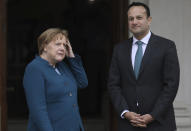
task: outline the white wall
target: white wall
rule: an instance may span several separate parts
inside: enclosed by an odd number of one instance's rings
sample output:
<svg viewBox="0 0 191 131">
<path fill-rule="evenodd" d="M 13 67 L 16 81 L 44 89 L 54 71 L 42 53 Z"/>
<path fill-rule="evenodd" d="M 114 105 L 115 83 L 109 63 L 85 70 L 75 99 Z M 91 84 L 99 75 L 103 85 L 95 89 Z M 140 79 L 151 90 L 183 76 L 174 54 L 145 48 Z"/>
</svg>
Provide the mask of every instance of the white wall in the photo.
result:
<svg viewBox="0 0 191 131">
<path fill-rule="evenodd" d="M 178 101 L 184 102 L 186 104 L 190 106 L 191 104 L 191 94 L 190 96 L 191 90 L 191 42 L 188 41 L 191 39 L 191 25 L 190 27 L 191 21 L 191 0 L 150 0 L 149 3 L 150 8 L 153 19 L 151 26 L 151 30 L 155 33 L 168 38 L 174 41 L 175 41 L 177 47 L 180 64 L 181 72 L 180 89 L 179 87 L 178 95 L 176 99 Z"/>
<path fill-rule="evenodd" d="M 175 41 L 177 48 L 179 58 L 181 74 L 180 72 L 180 84 L 178 93 L 174 103 L 176 115 L 176 119 L 178 127 L 178 131 L 191 131 L 191 98 L 191 44 L 191 25 L 190 27 L 191 21 L 191 0 L 149 0 L 149 4 L 151 11 L 152 20 L 151 29 L 152 32 Z"/>
</svg>

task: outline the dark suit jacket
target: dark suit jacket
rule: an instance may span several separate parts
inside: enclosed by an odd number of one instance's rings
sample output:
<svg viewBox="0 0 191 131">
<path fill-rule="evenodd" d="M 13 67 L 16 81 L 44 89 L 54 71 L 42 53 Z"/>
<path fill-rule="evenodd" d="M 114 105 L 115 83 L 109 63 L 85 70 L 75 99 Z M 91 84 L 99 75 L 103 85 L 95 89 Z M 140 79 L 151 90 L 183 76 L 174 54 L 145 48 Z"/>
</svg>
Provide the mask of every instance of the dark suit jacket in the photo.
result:
<svg viewBox="0 0 191 131">
<path fill-rule="evenodd" d="M 155 120 L 151 123 L 147 127 L 146 131 L 170 131 L 176 129 L 175 119 L 173 107 L 173 102 L 176 95 L 179 83 L 179 65 L 176 47 L 173 41 L 152 34 L 144 54 L 141 65 L 138 79 L 136 80 L 133 69 L 131 59 L 131 54 L 133 38 L 126 41 L 116 45 L 114 49 L 110 68 L 109 75 L 108 84 L 108 88 L 111 98 L 113 104 L 119 116 L 126 108 L 130 111 L 135 112 L 142 114 L 151 114 Z M 141 128 L 136 128 L 130 125 L 129 121 L 125 119 L 119 118 L 119 131 L 130 131 L 138 130 Z M 137 108 L 137 101 L 140 104 Z"/>
</svg>

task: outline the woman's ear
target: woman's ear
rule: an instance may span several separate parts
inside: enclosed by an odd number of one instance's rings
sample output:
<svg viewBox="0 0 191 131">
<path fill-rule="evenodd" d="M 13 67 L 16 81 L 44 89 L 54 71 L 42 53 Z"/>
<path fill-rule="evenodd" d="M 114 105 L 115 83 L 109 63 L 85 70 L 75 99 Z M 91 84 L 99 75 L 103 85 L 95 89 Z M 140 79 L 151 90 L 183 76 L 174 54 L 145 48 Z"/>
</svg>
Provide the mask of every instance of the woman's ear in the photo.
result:
<svg viewBox="0 0 191 131">
<path fill-rule="evenodd" d="M 47 52 L 47 49 L 45 45 L 43 51 L 43 52 Z"/>
</svg>

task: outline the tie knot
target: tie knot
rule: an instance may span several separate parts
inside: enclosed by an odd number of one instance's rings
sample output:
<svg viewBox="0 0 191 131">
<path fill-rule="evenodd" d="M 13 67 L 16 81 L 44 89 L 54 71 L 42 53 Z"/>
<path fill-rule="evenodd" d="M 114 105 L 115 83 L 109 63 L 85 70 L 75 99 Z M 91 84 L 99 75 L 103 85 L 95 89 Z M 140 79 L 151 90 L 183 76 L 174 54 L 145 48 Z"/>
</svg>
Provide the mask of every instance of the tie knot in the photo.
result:
<svg viewBox="0 0 191 131">
<path fill-rule="evenodd" d="M 143 42 L 142 41 L 138 41 L 135 43 L 139 46 L 143 44 Z"/>
</svg>

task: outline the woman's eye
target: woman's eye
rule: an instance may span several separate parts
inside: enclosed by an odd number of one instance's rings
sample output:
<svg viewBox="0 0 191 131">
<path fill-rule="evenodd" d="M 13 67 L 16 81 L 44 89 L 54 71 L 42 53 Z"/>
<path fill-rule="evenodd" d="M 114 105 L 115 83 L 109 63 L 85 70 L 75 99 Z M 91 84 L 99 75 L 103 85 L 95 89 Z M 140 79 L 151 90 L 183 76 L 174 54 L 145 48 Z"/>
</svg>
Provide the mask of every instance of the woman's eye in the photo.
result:
<svg viewBox="0 0 191 131">
<path fill-rule="evenodd" d="M 57 44 L 54 44 L 58 46 L 62 44 L 60 43 L 56 43 Z"/>
<path fill-rule="evenodd" d="M 68 45 L 66 44 L 64 44 L 64 48 L 67 49 Z"/>
</svg>

